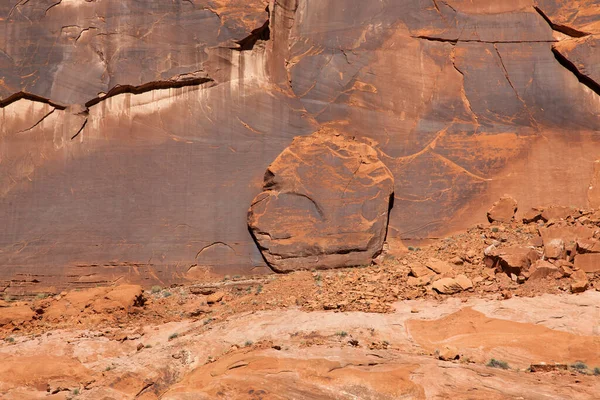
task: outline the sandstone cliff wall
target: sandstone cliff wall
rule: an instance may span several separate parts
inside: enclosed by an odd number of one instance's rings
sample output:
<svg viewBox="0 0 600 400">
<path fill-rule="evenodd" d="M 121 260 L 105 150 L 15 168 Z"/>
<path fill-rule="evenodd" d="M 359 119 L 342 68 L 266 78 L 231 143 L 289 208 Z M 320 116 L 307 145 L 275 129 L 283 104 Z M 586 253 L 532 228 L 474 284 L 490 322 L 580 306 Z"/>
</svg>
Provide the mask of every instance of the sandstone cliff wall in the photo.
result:
<svg viewBox="0 0 600 400">
<path fill-rule="evenodd" d="M 264 170 L 297 138 L 327 127 L 371 146 L 394 177 L 394 206 L 389 217 L 388 240 L 393 247 L 406 240 L 437 237 L 485 219 L 485 211 L 501 194 L 510 193 L 521 207 L 554 203 L 583 207 L 599 205 L 597 161 L 600 155 L 600 68 L 596 39 L 600 28 L 600 7 L 593 1 L 382 0 L 377 2 L 349 0 L 278 0 L 274 1 L 196 0 L 153 2 L 134 0 L 13 0 L 0 3 L 0 280 L 12 290 L 91 285 L 122 280 L 170 283 L 214 273 L 225 274 L 270 272 L 247 227 L 247 211 L 253 199 L 262 191 Z"/>
</svg>

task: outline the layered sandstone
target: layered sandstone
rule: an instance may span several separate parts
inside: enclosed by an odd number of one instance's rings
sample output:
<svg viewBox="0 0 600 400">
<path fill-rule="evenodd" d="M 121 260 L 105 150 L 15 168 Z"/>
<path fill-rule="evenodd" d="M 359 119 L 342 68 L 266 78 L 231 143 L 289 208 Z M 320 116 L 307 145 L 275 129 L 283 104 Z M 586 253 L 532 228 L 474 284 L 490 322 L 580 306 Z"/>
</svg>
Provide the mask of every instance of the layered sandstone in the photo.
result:
<svg viewBox="0 0 600 400">
<path fill-rule="evenodd" d="M 390 211 L 387 239 L 393 249 L 408 240 L 432 238 L 485 221 L 485 211 L 505 192 L 519 200 L 518 220 L 531 206 L 555 204 L 583 207 L 599 205 L 597 164 L 599 120 L 597 55 L 598 9 L 593 1 L 521 0 L 501 2 L 452 0 L 383 2 L 287 0 L 283 1 L 183 0 L 153 4 L 130 0 L 48 0 L 4 2 L 0 7 L 0 217 L 0 280 L 14 293 L 72 286 L 90 286 L 124 280 L 136 283 L 177 282 L 210 275 L 270 271 L 247 227 L 247 208 L 261 191 L 265 169 L 295 140 L 327 127 L 370 145 L 393 176 L 394 208 Z"/>
</svg>

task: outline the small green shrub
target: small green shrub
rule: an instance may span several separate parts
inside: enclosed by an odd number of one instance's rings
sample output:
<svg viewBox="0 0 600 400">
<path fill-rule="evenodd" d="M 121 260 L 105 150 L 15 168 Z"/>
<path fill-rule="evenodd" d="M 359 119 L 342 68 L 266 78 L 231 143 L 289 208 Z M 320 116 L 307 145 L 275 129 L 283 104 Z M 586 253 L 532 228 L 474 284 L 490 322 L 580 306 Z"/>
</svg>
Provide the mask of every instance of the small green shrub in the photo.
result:
<svg viewBox="0 0 600 400">
<path fill-rule="evenodd" d="M 336 335 L 341 337 L 342 338 L 343 338 L 349 335 L 348 334 L 346 331 L 339 331 L 335 333 L 337 334 Z"/>
<path fill-rule="evenodd" d="M 168 338 L 168 340 L 172 340 L 177 338 L 180 335 L 177 332 L 176 333 L 172 333 Z"/>
<path fill-rule="evenodd" d="M 79 392 L 79 388 L 77 388 L 73 390 L 72 393 L 75 397 L 76 396 L 79 395 L 80 391 Z"/>
<path fill-rule="evenodd" d="M 166 298 L 172 296 L 172 293 L 168 291 L 166 291 L 163 293 L 163 297 Z"/>
<path fill-rule="evenodd" d="M 246 347 L 252 346 L 253 344 L 254 343 L 250 340 L 247 340 L 244 345 Z"/>
<path fill-rule="evenodd" d="M 9 337 L 5 338 L 5 341 L 9 343 L 14 343 L 15 341 L 16 340 L 12 337 Z"/>
<path fill-rule="evenodd" d="M 510 368 L 507 362 L 499 360 L 493 358 L 486 364 L 488 367 L 504 369 L 508 369 Z"/>
<path fill-rule="evenodd" d="M 47 298 L 48 296 L 48 294 L 46 293 L 39 293 L 36 295 L 36 299 L 42 300 L 43 299 Z"/>
<path fill-rule="evenodd" d="M 263 286 L 261 285 L 259 285 L 256 290 L 255 294 L 257 295 L 261 293 L 263 289 Z"/>
<path fill-rule="evenodd" d="M 588 366 L 584 363 L 580 361 L 578 361 L 571 365 L 571 368 L 577 370 L 578 372 L 582 372 L 587 370 L 588 368 Z"/>
<path fill-rule="evenodd" d="M 496 233 L 499 232 L 499 228 L 497 227 L 492 227 L 492 232 Z"/>
<path fill-rule="evenodd" d="M 151 292 L 151 293 L 155 294 L 160 292 L 162 291 L 162 287 L 157 285 L 153 286 L 152 285 Z"/>
<path fill-rule="evenodd" d="M 408 250 L 411 251 L 415 251 L 415 248 L 412 246 L 408 246 Z"/>
</svg>

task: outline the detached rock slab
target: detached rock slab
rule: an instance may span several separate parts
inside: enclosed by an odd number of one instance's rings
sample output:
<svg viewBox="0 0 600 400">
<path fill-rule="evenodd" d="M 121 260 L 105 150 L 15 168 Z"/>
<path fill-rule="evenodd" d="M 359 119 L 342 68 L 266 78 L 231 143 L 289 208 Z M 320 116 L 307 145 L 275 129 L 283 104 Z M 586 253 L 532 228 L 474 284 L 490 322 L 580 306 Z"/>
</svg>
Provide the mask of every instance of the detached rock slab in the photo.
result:
<svg viewBox="0 0 600 400">
<path fill-rule="evenodd" d="M 517 210 L 517 201 L 510 196 L 506 195 L 496 202 L 493 205 L 487 214 L 489 222 L 501 222 L 506 223 L 512 221 Z"/>
<path fill-rule="evenodd" d="M 441 294 L 454 294 L 466 290 L 472 289 L 473 287 L 472 281 L 463 275 L 460 275 L 455 278 L 443 278 L 436 281 L 432 284 L 432 288 L 436 291 Z"/>
<path fill-rule="evenodd" d="M 515 246 L 517 247 L 503 248 L 504 249 L 493 248 L 488 251 L 486 255 L 486 262 L 488 266 L 504 272 L 509 276 L 512 274 L 519 276 L 527 272 L 532 264 L 540 258 L 540 254 L 536 252 L 533 248 L 521 246 Z"/>
<path fill-rule="evenodd" d="M 264 180 L 263 191 L 253 201 L 248 214 L 248 225 L 264 257 L 273 270 L 280 272 L 285 272 L 303 269 L 316 269 L 335 268 L 370 264 L 372 260 L 382 249 L 386 232 L 390 202 L 394 185 L 392 173 L 378 158 L 376 152 L 371 146 L 330 131 L 319 131 L 309 136 L 296 138 L 267 169 Z"/>
</svg>

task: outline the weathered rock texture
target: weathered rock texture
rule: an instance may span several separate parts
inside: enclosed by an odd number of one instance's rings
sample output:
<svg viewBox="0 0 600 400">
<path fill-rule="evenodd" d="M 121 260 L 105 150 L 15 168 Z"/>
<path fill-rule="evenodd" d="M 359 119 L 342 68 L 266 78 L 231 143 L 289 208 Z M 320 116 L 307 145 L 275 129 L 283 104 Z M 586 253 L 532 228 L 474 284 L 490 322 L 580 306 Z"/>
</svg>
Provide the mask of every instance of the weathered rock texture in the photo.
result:
<svg viewBox="0 0 600 400">
<path fill-rule="evenodd" d="M 350 0 L 282 0 L 267 2 L 259 0 L 176 0 L 162 3 L 125 0 L 13 0 L 0 3 L 0 277 L 11 290 L 32 290 L 36 287 L 82 286 L 123 280 L 149 283 L 172 282 L 213 273 L 266 272 L 265 264 L 247 228 L 247 206 L 260 191 L 265 168 L 296 138 L 328 127 L 371 144 L 394 177 L 395 206 L 390 216 L 388 242 L 433 237 L 480 222 L 493 202 L 506 192 L 519 201 L 519 210 L 554 203 L 584 207 L 597 202 L 600 114 L 597 37 L 600 12 L 594 1 L 518 0 L 495 2 L 480 0 L 408 0 L 373 2 Z"/>
<path fill-rule="evenodd" d="M 385 165 L 378 159 L 376 151 L 368 145 L 332 132 L 318 132 L 310 136 L 297 138 L 292 143 L 267 169 L 262 192 L 253 201 L 249 211 L 249 226 L 268 264 L 276 271 L 290 271 L 299 269 L 344 267 L 369 264 L 374 256 L 382 250 L 386 232 L 391 196 L 393 192 L 393 177 Z"/>
</svg>

